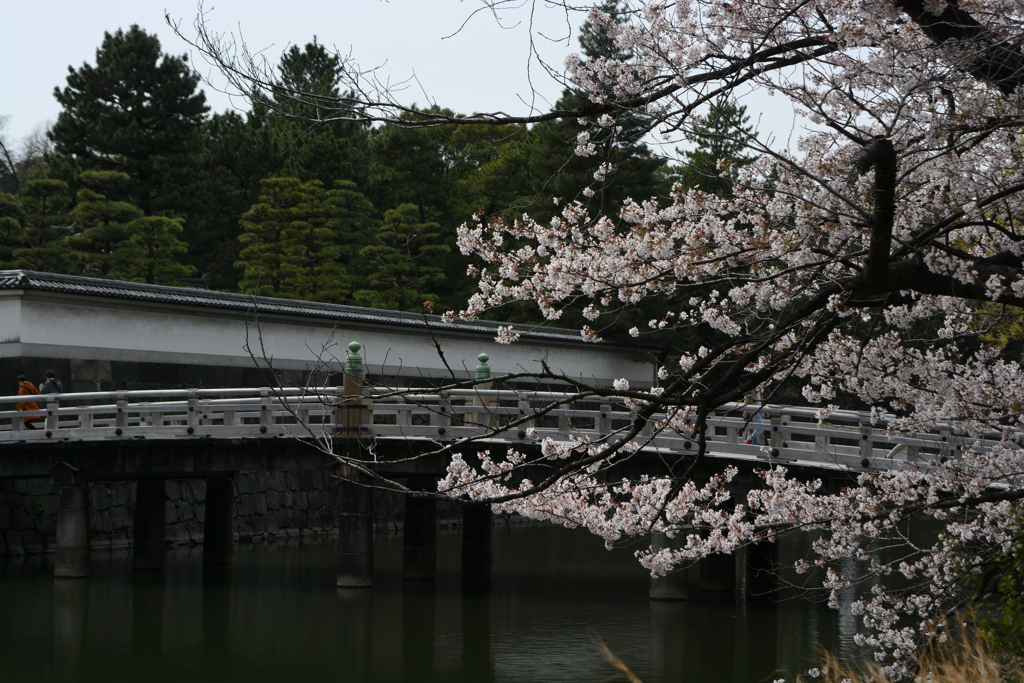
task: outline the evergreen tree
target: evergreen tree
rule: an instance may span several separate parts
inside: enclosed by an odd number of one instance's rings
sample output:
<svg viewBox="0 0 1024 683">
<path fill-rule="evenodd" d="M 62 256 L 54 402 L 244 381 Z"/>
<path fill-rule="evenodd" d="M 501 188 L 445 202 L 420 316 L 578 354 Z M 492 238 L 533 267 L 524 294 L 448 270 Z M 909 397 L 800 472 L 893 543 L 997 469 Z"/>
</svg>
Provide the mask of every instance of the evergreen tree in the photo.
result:
<svg viewBox="0 0 1024 683">
<path fill-rule="evenodd" d="M 241 216 L 258 200 L 262 178 L 279 174 L 283 166 L 285 146 L 280 137 L 263 119 L 251 115 L 246 118 L 235 112 L 213 115 L 205 126 L 205 143 L 202 160 L 206 194 L 211 198 L 205 210 L 189 218 L 195 225 L 190 231 L 188 262 L 201 270 L 211 288 L 232 291 L 237 289 L 239 272 L 234 266 L 238 258 Z"/>
<path fill-rule="evenodd" d="M 142 210 L 122 198 L 127 196 L 131 181 L 127 174 L 111 171 L 85 171 L 80 176 L 80 183 L 85 186 L 77 192 L 77 203 L 70 213 L 75 222 L 77 233 L 67 238 L 69 269 L 81 275 L 107 278 L 124 271 L 124 265 L 117 260 L 119 255 L 125 255 L 118 249 L 131 235 L 130 223 L 142 215 Z"/>
<path fill-rule="evenodd" d="M 459 125 L 454 128 L 447 143 L 449 173 L 453 183 L 452 211 L 456 222 L 461 223 L 478 213 L 482 218 L 508 213 L 522 213 L 521 198 L 530 194 L 533 183 L 530 175 L 529 162 L 531 133 L 523 127 L 512 125 L 491 126 L 477 125 Z"/>
<path fill-rule="evenodd" d="M 711 194 L 726 196 L 731 195 L 732 181 L 723 173 L 751 163 L 756 158 L 742 153 L 749 148 L 749 142 L 754 136 L 752 128 L 747 125 L 749 118 L 746 114 L 746 107 L 738 105 L 722 97 L 713 103 L 708 114 L 695 122 L 692 131 L 686 133 L 684 137 L 696 145 L 695 149 L 683 153 L 687 161 L 681 168 L 674 170 L 670 177 L 679 182 L 687 189 L 699 189 Z"/>
<path fill-rule="evenodd" d="M 354 183 L 341 181 L 335 189 L 327 190 L 317 180 L 303 181 L 296 178 L 271 178 L 263 181 L 259 201 L 243 216 L 240 258 L 236 265 L 243 270 L 241 291 L 262 291 L 275 296 L 334 302 L 347 300 L 351 285 L 346 265 L 359 245 L 364 244 L 373 225 L 373 206 L 355 187 Z"/>
<path fill-rule="evenodd" d="M 653 124 L 650 118 L 634 109 L 625 108 L 615 116 L 614 126 L 602 126 L 588 120 L 583 127 L 574 119 L 560 119 L 536 124 L 532 130 L 535 138 L 530 160 L 535 186 L 529 213 L 537 220 L 548 220 L 561 210 L 551 200 L 580 201 L 594 214 L 616 215 L 627 197 L 641 199 L 657 196 L 662 189 L 661 174 L 666 162 L 652 153 L 643 140 Z M 585 60 L 629 60 L 631 53 L 616 45 L 605 29 L 596 27 L 588 21 L 581 28 L 580 43 Z M 573 109 L 586 104 L 586 95 L 567 88 L 555 106 L 556 110 Z M 617 0 L 610 0 L 600 7 L 620 24 L 628 22 L 628 13 Z M 580 156 L 575 153 L 580 132 L 588 133 L 595 152 L 591 156 Z M 611 169 L 600 180 L 594 177 L 603 163 Z M 617 95 L 608 91 L 604 96 L 613 104 Z"/>
<path fill-rule="evenodd" d="M 11 194 L 0 192 L 0 267 L 5 269 L 14 267 L 14 250 L 21 246 L 21 242 L 23 227 L 22 223 L 25 217 L 25 211 L 19 199 Z"/>
<path fill-rule="evenodd" d="M 339 301 L 346 297 L 351 287 L 342 260 L 341 231 L 322 183 L 313 179 L 302 185 L 302 202 L 294 208 L 291 218 L 282 231 L 283 257 L 281 263 L 281 272 L 286 296 L 313 301 Z"/>
<path fill-rule="evenodd" d="M 187 250 L 187 243 L 180 239 L 183 232 L 182 219 L 159 216 L 140 216 L 128 225 L 128 239 L 121 242 L 114 251 L 113 259 L 120 271 L 111 273 L 118 279 L 143 282 L 151 284 L 180 285 L 180 278 L 192 275 L 194 269 L 181 263 L 180 258 Z"/>
<path fill-rule="evenodd" d="M 66 88 L 55 88 L 55 97 L 63 108 L 49 134 L 55 148 L 49 159 L 52 174 L 70 184 L 75 183 L 81 170 L 101 170 L 125 172 L 131 179 L 130 198 L 148 215 L 170 212 L 181 214 L 200 209 L 202 179 L 197 172 L 197 154 L 201 148 L 203 120 L 207 111 L 204 94 L 196 89 L 200 78 L 187 64 L 187 58 L 163 55 L 157 38 L 134 25 L 126 32 L 106 33 L 101 47 L 96 51 L 96 65 L 84 64 L 76 70 L 70 67 Z"/>
<path fill-rule="evenodd" d="M 241 292 L 279 296 L 287 296 L 282 286 L 285 280 L 282 264 L 285 257 L 283 246 L 285 231 L 290 222 L 299 218 L 304 198 L 301 181 L 296 178 L 269 178 L 261 181 L 261 190 L 258 201 L 243 215 L 240 223 L 242 231 L 238 239 L 242 247 L 235 265 L 243 271 L 239 286 Z"/>
<path fill-rule="evenodd" d="M 444 150 L 451 197 L 448 229 L 442 231 L 443 244 L 449 247 L 450 253 L 442 262 L 446 279 L 435 288 L 442 301 L 454 303 L 466 301 L 476 289 L 476 282 L 466 274 L 469 260 L 459 252 L 455 242 L 456 234 L 452 227 L 471 221 L 475 214 L 485 221 L 498 216 L 513 219 L 524 210 L 523 197 L 531 194 L 533 185 L 529 165 L 531 132 L 523 127 L 512 125 L 458 125 L 451 128 Z"/>
<path fill-rule="evenodd" d="M 402 204 L 398 208 L 387 211 L 375 243 L 363 248 L 359 254 L 369 268 L 364 280 L 368 287 L 354 292 L 353 297 L 357 304 L 381 309 L 420 311 L 426 303 L 429 309 L 438 297 L 429 291 L 444 283 L 444 270 L 439 265 L 451 251 L 441 241 L 439 224 L 432 222 L 420 222 L 420 210 L 415 204 Z"/>
<path fill-rule="evenodd" d="M 370 244 L 375 238 L 380 221 L 376 217 L 376 210 L 368 198 L 356 189 L 356 185 L 348 181 L 338 181 L 333 189 L 326 194 L 333 220 L 338 229 L 337 238 L 341 247 L 339 260 L 351 275 L 360 269 L 359 253 L 363 247 Z"/>
<path fill-rule="evenodd" d="M 20 186 L 20 180 L 17 168 L 17 161 L 15 152 L 12 143 L 9 142 L 3 132 L 8 117 L 4 116 L 0 116 L 0 192 L 13 195 L 17 193 Z"/>
<path fill-rule="evenodd" d="M 368 194 L 377 208 L 395 208 L 407 203 L 416 207 L 419 223 L 435 222 L 447 226 L 453 225 L 450 208 L 452 184 L 446 157 L 451 129 L 446 127 L 410 128 L 397 125 L 386 125 L 374 130 L 370 142 L 373 161 Z"/>
<path fill-rule="evenodd" d="M 370 173 L 368 141 L 369 130 L 365 124 L 353 121 L 336 120 L 346 114 L 337 108 L 341 95 L 339 88 L 343 65 L 339 56 L 322 45 L 315 39 L 301 48 L 293 45 L 282 55 L 278 68 L 279 78 L 272 91 L 276 111 L 285 113 L 285 117 L 274 117 L 268 121 L 276 134 L 284 156 L 283 174 L 305 180 L 318 179 L 328 188 L 340 180 L 353 181 L 360 190 L 365 189 Z M 309 122 L 319 122 L 332 117 L 336 119 L 327 124 Z"/>
<path fill-rule="evenodd" d="M 67 249 L 63 242 L 74 228 L 66 212 L 70 202 L 67 183 L 56 179 L 34 179 L 23 184 L 20 199 L 25 212 L 20 247 L 14 250 L 16 267 L 45 272 L 63 272 L 67 264 Z"/>
</svg>

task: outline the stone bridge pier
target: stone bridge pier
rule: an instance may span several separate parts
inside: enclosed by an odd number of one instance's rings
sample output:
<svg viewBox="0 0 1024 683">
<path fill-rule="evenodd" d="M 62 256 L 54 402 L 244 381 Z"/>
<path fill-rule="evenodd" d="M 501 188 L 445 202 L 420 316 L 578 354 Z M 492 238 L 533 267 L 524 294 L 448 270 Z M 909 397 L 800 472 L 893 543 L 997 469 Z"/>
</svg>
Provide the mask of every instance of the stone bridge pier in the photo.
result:
<svg viewBox="0 0 1024 683">
<path fill-rule="evenodd" d="M 429 494 L 436 492 L 436 483 L 443 470 L 441 463 L 428 460 L 412 464 L 409 471 L 396 470 L 389 472 L 388 477 L 403 479 L 410 493 L 406 494 L 403 536 L 403 580 L 419 582 L 434 581 L 437 573 L 437 500 Z M 373 513 L 372 482 L 354 466 L 341 465 L 338 472 L 344 480 L 339 525 L 337 586 L 342 589 L 371 587 L 373 580 Z M 463 580 L 476 584 L 488 580 L 492 566 L 492 513 L 488 505 L 471 504 L 463 506 L 463 527 L 461 556 Z M 358 438 L 369 429 L 369 418 L 360 405 L 364 374 L 358 343 L 353 342 L 346 360 L 344 394 L 352 403 L 344 403 L 341 412 L 341 434 L 350 438 Z M 483 381 L 490 377 L 487 354 L 480 354 L 475 378 Z M 357 459 L 361 453 L 358 449 L 342 447 L 342 452 Z M 490 383 L 478 384 L 481 390 L 490 389 Z"/>
</svg>

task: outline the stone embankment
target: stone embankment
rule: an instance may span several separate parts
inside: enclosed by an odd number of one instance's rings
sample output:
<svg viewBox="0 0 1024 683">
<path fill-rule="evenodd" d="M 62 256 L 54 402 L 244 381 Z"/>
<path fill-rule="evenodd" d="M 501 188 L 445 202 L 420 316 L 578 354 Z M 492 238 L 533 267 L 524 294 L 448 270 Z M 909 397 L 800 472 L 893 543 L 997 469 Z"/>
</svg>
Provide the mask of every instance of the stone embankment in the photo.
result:
<svg viewBox="0 0 1024 683">
<path fill-rule="evenodd" d="M 239 472 L 235 477 L 235 538 L 240 542 L 258 542 L 328 535 L 338 531 L 339 481 L 325 473 L 307 472 Z M 38 554 L 52 551 L 55 535 L 57 497 L 48 479 L 0 481 L 0 555 Z M 132 545 L 135 502 L 135 484 L 131 482 L 92 483 L 89 492 L 91 547 L 95 550 L 128 548 Z M 202 543 L 206 488 L 205 480 L 166 481 L 166 537 L 168 543 L 176 546 Z M 375 528 L 380 532 L 397 530 L 402 527 L 404 508 L 403 496 L 375 492 Z M 459 506 L 442 504 L 438 506 L 438 524 L 446 526 L 458 522 Z"/>
</svg>

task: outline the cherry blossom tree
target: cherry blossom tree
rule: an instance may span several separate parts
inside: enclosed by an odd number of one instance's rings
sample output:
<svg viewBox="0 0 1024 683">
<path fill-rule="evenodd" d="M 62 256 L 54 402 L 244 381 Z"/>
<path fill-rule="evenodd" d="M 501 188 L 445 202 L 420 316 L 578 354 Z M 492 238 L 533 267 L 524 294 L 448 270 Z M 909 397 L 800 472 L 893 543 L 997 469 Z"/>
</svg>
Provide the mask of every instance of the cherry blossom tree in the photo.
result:
<svg viewBox="0 0 1024 683">
<path fill-rule="evenodd" d="M 655 388 L 578 386 L 581 395 L 618 398 L 636 415 L 630 425 L 599 441 L 545 442 L 535 451 L 453 458 L 439 491 L 529 516 L 587 528 L 611 543 L 657 531 L 678 539 L 671 549 L 651 547 L 637 554 L 656 575 L 712 553 L 728 552 L 799 529 L 826 530 L 797 569 L 822 566 L 833 605 L 852 582 L 897 573 L 910 580 L 910 588 L 875 587 L 852 607 L 866 626 L 858 638 L 899 674 L 924 642 L 946 637 L 947 617 L 964 603 L 966 583 L 998 556 L 1021 552 L 1024 385 L 1020 361 L 985 339 L 991 326 L 1020 317 L 1024 303 L 1024 50 L 1024 4 L 1016 0 L 819 0 L 633 2 L 614 16 L 592 7 L 586 19 L 622 48 L 619 57 L 569 60 L 552 74 L 588 96 L 576 109 L 524 115 L 477 114 L 458 123 L 532 123 L 558 117 L 579 121 L 576 155 L 594 154 L 593 139 L 633 112 L 642 112 L 662 136 L 684 135 L 710 104 L 758 92 L 794 106 L 800 131 L 782 144 L 737 131 L 735 140 L 755 162 L 720 171 L 732 184 L 727 197 L 678 186 L 669 200 L 634 196 L 617 215 L 595 215 L 580 203 L 570 203 L 551 221 L 470 221 L 460 229 L 459 248 L 476 259 L 479 291 L 455 317 L 472 318 L 512 302 L 534 302 L 548 321 L 557 321 L 569 305 L 585 304 L 583 337 L 596 341 L 615 316 L 653 300 L 669 302 L 668 310 L 631 336 L 658 335 L 663 361 Z M 841 396 L 853 397 L 889 415 L 892 432 L 927 431 L 942 423 L 967 436 L 1001 435 L 987 446 L 934 466 L 859 475 L 837 493 L 776 467 L 762 471 L 763 486 L 737 501 L 728 494 L 733 467 L 702 483 L 690 476 L 707 451 L 707 418 L 714 409 L 759 388 L 768 402 L 780 387 L 796 385 L 825 417 Z M 345 101 L 317 104 L 339 116 L 439 126 L 445 115 L 408 111 L 377 79 L 348 64 Z M 699 446 L 670 476 L 617 477 L 617 467 L 643 447 L 654 415 L 667 414 L 652 429 L 690 434 Z M 243 52 L 234 54 L 202 27 L 196 44 L 250 95 L 273 91 L 270 75 Z M 896 560 L 881 560 L 875 549 L 901 537 L 902 523 L 918 514 L 943 520 L 946 529 L 930 547 L 911 547 Z M 525 12 L 544 4 L 572 13 L 573 3 L 516 2 Z M 483 8 L 499 14 L 513 3 L 491 0 Z M 539 375 L 544 380 L 562 379 L 555 368 Z M 598 168 L 595 185 L 613 168 Z M 516 341 L 510 328 L 501 341 Z"/>
</svg>

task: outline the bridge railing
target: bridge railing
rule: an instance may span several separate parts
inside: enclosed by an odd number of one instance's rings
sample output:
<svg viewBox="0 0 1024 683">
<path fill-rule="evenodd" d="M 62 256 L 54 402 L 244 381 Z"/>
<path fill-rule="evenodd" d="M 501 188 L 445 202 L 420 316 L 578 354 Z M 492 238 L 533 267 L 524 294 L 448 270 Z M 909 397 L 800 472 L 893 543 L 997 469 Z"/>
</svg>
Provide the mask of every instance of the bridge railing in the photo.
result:
<svg viewBox="0 0 1024 683">
<path fill-rule="evenodd" d="M 107 438 L 167 438 L 201 436 L 219 438 L 292 436 L 305 437 L 331 435 L 335 428 L 337 406 L 344 401 L 339 388 L 300 389 L 247 389 L 158 390 L 53 394 L 26 396 L 0 397 L 0 442 L 48 440 L 95 440 Z M 28 402 L 36 403 L 38 410 L 16 410 L 16 404 Z"/>
<path fill-rule="evenodd" d="M 343 387 L 274 389 L 196 389 L 99 392 L 0 397 L 0 443 L 121 439 L 254 438 L 330 438 L 339 434 L 384 439 L 424 439 L 448 441 L 482 437 L 513 444 L 528 444 L 540 439 L 596 441 L 620 436 L 637 415 L 621 402 L 568 392 L 463 389 L 437 393 L 394 387 L 366 387 L 360 396 L 345 397 Z M 932 433 L 903 434 L 888 431 L 886 420 L 872 424 L 870 413 L 837 410 L 822 423 L 815 408 L 767 405 L 760 410 L 771 415 L 758 425 L 742 416 L 751 406 L 728 403 L 708 418 L 708 456 L 772 463 L 802 463 L 854 471 L 916 467 L 958 456 L 964 449 L 984 448 L 989 439 L 969 439 L 941 426 Z M 685 427 L 665 428 L 666 414 L 657 414 L 644 425 L 638 439 L 648 450 L 677 455 L 696 452 L 696 443 Z M 763 431 L 765 445 L 743 443 L 755 428 Z M 29 398 L 40 408 L 31 412 L 15 410 Z M 355 425 L 348 409 L 358 404 Z"/>
<path fill-rule="evenodd" d="M 957 457 L 967 448 L 982 448 L 1001 437 L 995 433 L 984 439 L 971 439 L 943 426 L 930 433 L 905 434 L 887 430 L 891 417 L 873 423 L 871 412 L 835 411 L 821 422 L 817 408 L 774 405 L 761 406 L 761 412 L 771 415 L 759 424 L 743 417 L 743 411 L 755 411 L 753 406 L 737 403 L 723 405 L 708 420 L 708 454 L 713 457 L 725 457 L 775 463 L 804 463 L 862 471 L 917 466 Z M 459 390 L 441 394 L 403 395 L 399 389 L 378 389 L 372 408 L 373 431 L 377 436 L 452 440 L 479 435 L 480 425 L 509 426 L 499 434 L 513 443 L 549 438 L 559 441 L 575 438 L 594 441 L 621 433 L 637 416 L 624 406 L 593 397 L 576 398 L 572 393 Z M 667 416 L 656 413 L 638 437 L 648 448 L 674 453 L 696 452 L 696 442 L 685 429 L 676 431 L 661 427 Z M 763 433 L 764 445 L 744 443 L 746 436 L 757 429 Z M 554 404 L 558 407 L 537 413 Z"/>
</svg>

